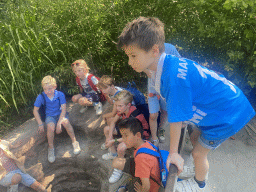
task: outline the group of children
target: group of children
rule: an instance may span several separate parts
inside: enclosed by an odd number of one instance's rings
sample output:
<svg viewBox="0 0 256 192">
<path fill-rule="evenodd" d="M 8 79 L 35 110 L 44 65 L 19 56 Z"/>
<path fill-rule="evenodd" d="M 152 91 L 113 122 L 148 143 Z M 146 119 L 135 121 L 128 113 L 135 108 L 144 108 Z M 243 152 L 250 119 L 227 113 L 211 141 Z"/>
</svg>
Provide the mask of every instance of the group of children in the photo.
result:
<svg viewBox="0 0 256 192">
<path fill-rule="evenodd" d="M 199 192 L 204 191 L 209 167 L 207 156 L 210 150 L 216 149 L 220 144 L 240 130 L 254 116 L 255 112 L 241 90 L 235 85 L 224 77 L 190 60 L 181 57 L 175 48 L 169 44 L 165 44 L 164 25 L 159 19 L 150 17 L 139 17 L 126 25 L 119 38 L 118 47 L 125 51 L 129 59 L 129 64 L 136 72 L 145 72 L 148 77 L 148 103 L 150 116 L 148 123 L 143 114 L 138 112 L 137 107 L 134 103 L 134 95 L 125 89 L 116 86 L 113 78 L 105 75 L 100 79 L 89 73 L 89 68 L 84 60 L 78 60 L 72 63 L 71 67 L 77 77 L 76 81 L 82 93 L 72 97 L 72 101 L 81 105 L 81 113 L 85 112 L 88 106 L 94 106 L 97 115 L 102 115 L 102 102 L 105 96 L 113 106 L 113 110 L 109 113 L 103 115 L 107 125 L 104 129 L 105 141 L 101 146 L 103 150 L 107 149 L 110 151 L 101 157 L 106 160 L 113 160 L 114 171 L 109 179 L 109 183 L 116 183 L 125 171 L 136 177 L 130 185 L 120 187 L 118 191 L 156 192 L 160 189 L 161 180 L 158 159 L 148 154 L 136 154 L 140 148 L 146 148 L 156 151 L 152 144 L 157 146 L 159 142 L 164 141 L 164 135 L 160 134 L 157 138 L 157 127 L 163 127 L 166 118 L 170 124 L 170 148 L 166 166 L 169 167 L 170 163 L 175 164 L 178 168 L 178 175 L 183 171 L 184 160 L 178 153 L 178 145 L 183 121 L 188 121 L 197 125 L 198 129 L 193 130 L 191 137 L 193 148 L 192 154 L 195 165 L 195 172 L 192 178 L 177 182 L 176 191 L 180 192 L 185 188 L 189 188 Z M 75 136 L 73 128 L 68 119 L 65 96 L 62 92 L 56 90 L 56 80 L 50 76 L 45 76 L 42 81 L 43 92 L 36 99 L 33 112 L 38 125 L 39 133 L 44 132 L 44 123 L 39 113 L 40 107 L 45 106 L 48 146 L 48 159 L 52 164 L 55 160 L 54 147 L 53 143 L 55 132 L 58 134 L 62 132 L 62 126 L 65 128 L 72 141 L 75 155 L 80 153 L 81 149 Z M 39 191 L 45 191 L 44 187 L 24 172 L 18 161 L 8 151 L 1 147 L 0 151 L 1 171 L 0 184 L 5 186 L 14 185 L 20 182 Z M 128 149 L 135 149 L 133 154 L 128 158 L 124 158 Z M 161 110 L 160 126 L 156 121 Z M 151 133 L 151 143 L 148 141 Z"/>
</svg>

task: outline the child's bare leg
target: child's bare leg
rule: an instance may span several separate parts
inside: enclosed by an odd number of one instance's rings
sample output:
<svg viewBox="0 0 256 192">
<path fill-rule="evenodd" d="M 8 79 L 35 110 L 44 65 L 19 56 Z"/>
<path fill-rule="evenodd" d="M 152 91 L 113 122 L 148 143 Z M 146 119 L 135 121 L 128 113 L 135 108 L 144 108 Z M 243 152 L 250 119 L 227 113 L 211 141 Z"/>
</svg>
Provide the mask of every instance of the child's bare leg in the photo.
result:
<svg viewBox="0 0 256 192">
<path fill-rule="evenodd" d="M 161 110 L 160 123 L 159 127 L 162 127 L 165 123 L 165 122 L 167 119 L 167 111 L 163 110 Z"/>
<path fill-rule="evenodd" d="M 54 140 L 55 126 L 56 125 L 52 122 L 51 122 L 47 124 L 47 134 L 48 144 L 50 149 L 54 148 L 53 142 Z"/>
<path fill-rule="evenodd" d="M 158 113 L 151 113 L 149 119 L 150 129 L 152 137 L 153 140 L 157 140 L 157 123 Z"/>
<path fill-rule="evenodd" d="M 106 122 L 109 127 L 110 125 L 110 124 L 113 120 L 115 118 L 112 117 L 108 117 L 110 118 L 106 118 Z"/>
<path fill-rule="evenodd" d="M 192 155 L 194 159 L 195 167 L 195 178 L 199 181 L 204 181 L 208 172 L 209 168 L 209 163 L 207 157 L 208 154 L 210 150 L 205 148 L 197 141 L 193 148 Z"/>
<path fill-rule="evenodd" d="M 15 174 L 14 174 L 11 180 L 11 185 L 15 185 L 20 183 L 22 179 L 21 175 L 17 173 Z"/>
<path fill-rule="evenodd" d="M 117 154 L 119 158 L 124 158 L 126 150 L 127 150 L 127 148 L 124 142 L 122 142 L 118 145 L 117 150 Z"/>
<path fill-rule="evenodd" d="M 115 157 L 117 158 L 113 159 L 112 165 L 114 169 L 115 168 L 121 170 L 123 170 L 126 162 L 126 159 L 124 158 Z"/>
<path fill-rule="evenodd" d="M 76 138 L 74 132 L 74 130 L 72 126 L 67 118 L 65 118 L 63 119 L 61 124 L 63 125 L 66 130 L 72 141 L 72 143 L 76 142 Z"/>
<path fill-rule="evenodd" d="M 193 131 L 190 136 L 190 139 L 193 146 L 195 146 L 201 133 L 201 132 L 198 128 L 194 128 L 196 129 L 193 129 Z"/>
<path fill-rule="evenodd" d="M 92 106 L 93 104 L 94 103 L 90 101 L 85 97 L 81 97 L 78 101 L 78 103 L 82 106 Z"/>
<path fill-rule="evenodd" d="M 41 192 L 46 192 L 46 188 L 41 184 L 37 181 L 35 181 L 30 187 L 35 190 Z"/>
<path fill-rule="evenodd" d="M 113 138 L 111 137 L 110 139 L 109 135 L 109 131 L 110 127 L 109 126 L 105 126 L 107 127 L 104 127 L 104 134 L 106 138 L 106 142 L 107 141 L 111 139 Z M 116 154 L 116 150 L 114 145 L 110 147 L 109 148 L 110 152 L 114 154 L 115 152 Z"/>
<path fill-rule="evenodd" d="M 72 100 L 74 103 L 78 103 L 78 100 L 83 97 L 82 96 L 81 94 L 76 94 L 78 95 L 74 95 L 72 98 Z"/>
</svg>

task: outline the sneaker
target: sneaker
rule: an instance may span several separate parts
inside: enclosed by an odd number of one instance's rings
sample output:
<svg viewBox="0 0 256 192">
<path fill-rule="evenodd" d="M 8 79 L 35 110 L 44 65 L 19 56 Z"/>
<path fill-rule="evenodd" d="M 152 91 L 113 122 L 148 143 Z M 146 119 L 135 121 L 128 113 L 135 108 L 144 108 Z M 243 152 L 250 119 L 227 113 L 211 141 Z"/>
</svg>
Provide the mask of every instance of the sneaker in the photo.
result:
<svg viewBox="0 0 256 192">
<path fill-rule="evenodd" d="M 193 165 L 191 166 L 185 166 L 183 167 L 183 171 L 180 173 L 179 178 L 183 179 L 187 179 L 195 176 L 195 166 Z"/>
<path fill-rule="evenodd" d="M 80 113 L 84 113 L 88 108 L 87 106 L 83 106 L 80 110 Z"/>
<path fill-rule="evenodd" d="M 107 148 L 104 142 L 101 146 L 101 150 L 106 150 Z"/>
<path fill-rule="evenodd" d="M 102 105 L 100 101 L 99 103 L 94 106 L 94 107 L 96 111 L 96 115 L 101 115 L 102 113 Z"/>
<path fill-rule="evenodd" d="M 183 180 L 178 182 L 177 183 L 175 187 L 175 192 L 191 192 L 189 191 L 193 192 L 191 191 L 196 192 L 204 192 L 204 191 L 206 187 L 202 188 L 200 188 L 198 184 L 194 179 L 195 178 L 191 178 L 187 180 Z"/>
<path fill-rule="evenodd" d="M 159 140 L 158 139 L 156 140 L 152 140 L 152 144 L 156 145 L 154 146 L 159 146 Z"/>
<path fill-rule="evenodd" d="M 102 154 L 102 159 L 106 160 L 110 160 L 114 159 L 117 155 L 118 154 L 112 154 L 114 153 L 111 152 L 107 153 L 103 155 Z"/>
<path fill-rule="evenodd" d="M 54 148 L 50 149 L 49 147 L 48 149 L 48 160 L 51 164 L 52 163 L 55 161 Z"/>
<path fill-rule="evenodd" d="M 114 168 L 114 170 L 110 178 L 109 179 L 109 183 L 113 184 L 114 183 L 115 183 L 120 179 L 123 174 L 123 171 L 122 171 L 118 169 Z"/>
<path fill-rule="evenodd" d="M 164 136 L 165 130 L 161 128 L 159 128 L 158 133 L 159 140 L 161 143 L 165 141 L 165 134 Z"/>
<path fill-rule="evenodd" d="M 10 185 L 12 186 L 8 187 L 7 192 L 18 192 L 18 184 L 14 185 Z"/>
<path fill-rule="evenodd" d="M 77 142 L 76 140 L 73 144 L 72 142 L 73 148 L 73 153 L 76 155 L 80 153 L 81 151 L 79 144 L 78 140 Z"/>
</svg>

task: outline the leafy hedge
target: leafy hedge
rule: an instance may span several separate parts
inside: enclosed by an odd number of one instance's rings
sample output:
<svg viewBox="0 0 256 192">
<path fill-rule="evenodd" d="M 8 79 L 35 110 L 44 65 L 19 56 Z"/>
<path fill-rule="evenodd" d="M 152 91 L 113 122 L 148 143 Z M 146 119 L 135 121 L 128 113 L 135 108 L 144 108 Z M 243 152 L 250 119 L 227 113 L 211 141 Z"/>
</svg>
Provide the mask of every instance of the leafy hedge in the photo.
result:
<svg viewBox="0 0 256 192">
<path fill-rule="evenodd" d="M 76 59 L 83 58 L 88 62 L 93 72 L 99 76 L 106 74 L 113 74 L 118 82 L 123 83 L 132 79 L 136 81 L 139 86 L 145 87 L 146 80 L 145 75 L 136 73 L 127 65 L 127 57 L 121 52 L 116 49 L 116 40 L 126 23 L 140 16 L 156 16 L 165 23 L 166 41 L 176 45 L 180 48 L 181 54 L 201 62 L 208 60 L 213 62 L 213 66 L 224 69 L 228 72 L 229 78 L 238 83 L 243 81 L 248 82 L 251 87 L 256 87 L 256 50 L 255 46 L 256 36 L 255 30 L 256 18 L 255 10 L 256 4 L 255 0 L 182 0 L 176 1 L 156 0 L 71 0 L 4 0 L 0 5 L 1 28 L 0 34 L 0 109 L 3 114 L 11 107 L 15 106 L 17 110 L 22 106 L 31 105 L 37 94 L 41 91 L 40 82 L 45 75 L 52 74 L 58 79 L 59 88 L 69 94 L 76 93 L 74 78 L 69 64 Z"/>
</svg>

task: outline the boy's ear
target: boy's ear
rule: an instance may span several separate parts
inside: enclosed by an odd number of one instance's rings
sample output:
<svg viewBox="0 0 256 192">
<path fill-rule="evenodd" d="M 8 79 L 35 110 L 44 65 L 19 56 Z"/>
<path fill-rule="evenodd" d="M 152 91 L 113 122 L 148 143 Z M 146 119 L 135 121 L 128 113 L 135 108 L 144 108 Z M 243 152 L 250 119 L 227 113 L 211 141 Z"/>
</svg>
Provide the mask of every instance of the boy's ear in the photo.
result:
<svg viewBox="0 0 256 192">
<path fill-rule="evenodd" d="M 154 56 L 158 56 L 160 52 L 159 49 L 159 45 L 158 44 L 154 44 L 151 50 L 152 50 L 152 52 Z"/>
<path fill-rule="evenodd" d="M 139 139 L 143 138 L 142 137 L 141 133 L 139 132 L 138 132 L 134 135 Z"/>
</svg>

